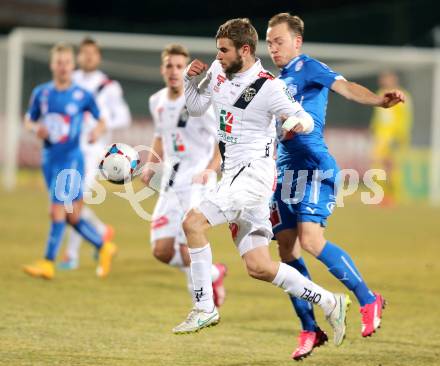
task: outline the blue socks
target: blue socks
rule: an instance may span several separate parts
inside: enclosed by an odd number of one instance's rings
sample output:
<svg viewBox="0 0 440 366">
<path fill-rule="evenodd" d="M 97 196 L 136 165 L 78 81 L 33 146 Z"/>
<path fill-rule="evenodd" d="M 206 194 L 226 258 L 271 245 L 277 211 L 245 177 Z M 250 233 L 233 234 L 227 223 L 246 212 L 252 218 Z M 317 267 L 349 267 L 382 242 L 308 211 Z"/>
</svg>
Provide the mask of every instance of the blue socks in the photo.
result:
<svg viewBox="0 0 440 366">
<path fill-rule="evenodd" d="M 81 217 L 77 224 L 73 225 L 74 228 L 81 236 L 92 244 L 98 249 L 100 249 L 103 243 L 102 237 L 101 236 L 90 222 L 82 218 Z"/>
<path fill-rule="evenodd" d="M 52 261 L 55 261 L 63 236 L 66 224 L 65 221 L 52 221 L 48 239 L 46 249 L 45 259 Z"/>
<path fill-rule="evenodd" d="M 327 241 L 321 253 L 317 258 L 327 266 L 328 270 L 350 290 L 355 294 L 361 306 L 371 303 L 375 301 L 375 296 L 369 289 L 365 283 L 351 258 L 346 252 L 339 247 Z"/>
<path fill-rule="evenodd" d="M 296 313 L 300 319 L 302 326 L 303 330 L 310 331 L 316 331 L 317 325 L 315 318 L 312 304 L 304 300 L 291 296 L 290 297 L 291 301 Z M 303 258 L 301 258 L 285 263 L 294 268 L 300 272 L 305 278 L 311 279 L 311 278 Z"/>
</svg>

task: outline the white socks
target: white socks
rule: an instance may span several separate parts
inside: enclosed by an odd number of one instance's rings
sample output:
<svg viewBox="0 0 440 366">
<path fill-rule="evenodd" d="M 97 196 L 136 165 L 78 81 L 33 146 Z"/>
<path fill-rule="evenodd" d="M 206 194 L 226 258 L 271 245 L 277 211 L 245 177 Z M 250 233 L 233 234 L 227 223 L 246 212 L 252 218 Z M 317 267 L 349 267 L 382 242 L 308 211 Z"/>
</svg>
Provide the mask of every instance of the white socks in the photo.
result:
<svg viewBox="0 0 440 366">
<path fill-rule="evenodd" d="M 289 294 L 298 298 L 303 299 L 313 304 L 319 305 L 323 310 L 326 315 L 330 314 L 333 310 L 336 304 L 336 301 L 334 295 L 300 274 L 296 269 L 284 263 L 280 263 L 278 271 L 272 283 L 278 287 L 283 288 L 285 292 L 289 293 Z"/>
<path fill-rule="evenodd" d="M 215 307 L 213 299 L 213 294 L 211 273 L 212 267 L 212 252 L 209 243 L 201 248 L 188 248 L 191 261 L 191 272 L 193 288 L 193 296 L 195 303 L 195 307 L 206 312 L 212 312 L 213 308 Z"/>
</svg>

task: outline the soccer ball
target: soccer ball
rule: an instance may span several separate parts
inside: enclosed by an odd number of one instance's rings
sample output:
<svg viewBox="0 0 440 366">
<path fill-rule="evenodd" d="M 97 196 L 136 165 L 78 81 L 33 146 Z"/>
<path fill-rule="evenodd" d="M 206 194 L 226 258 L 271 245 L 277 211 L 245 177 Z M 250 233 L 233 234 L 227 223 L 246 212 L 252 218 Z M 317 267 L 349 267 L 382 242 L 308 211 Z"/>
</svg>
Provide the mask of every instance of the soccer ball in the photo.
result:
<svg viewBox="0 0 440 366">
<path fill-rule="evenodd" d="M 123 143 L 116 143 L 108 147 L 104 156 L 99 165 L 99 169 L 106 180 L 116 184 L 123 184 L 130 181 L 140 164 L 140 160 L 138 152 L 135 149 L 128 145 Z"/>
</svg>

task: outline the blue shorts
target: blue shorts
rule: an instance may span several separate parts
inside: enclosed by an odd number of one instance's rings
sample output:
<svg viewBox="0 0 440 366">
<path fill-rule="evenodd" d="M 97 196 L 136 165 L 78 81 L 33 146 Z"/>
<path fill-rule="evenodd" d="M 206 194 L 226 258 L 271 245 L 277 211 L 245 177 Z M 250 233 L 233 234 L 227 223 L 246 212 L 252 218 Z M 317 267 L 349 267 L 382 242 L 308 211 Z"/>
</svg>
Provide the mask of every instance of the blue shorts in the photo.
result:
<svg viewBox="0 0 440 366">
<path fill-rule="evenodd" d="M 331 215 L 336 203 L 335 199 L 337 186 L 336 177 L 339 169 L 333 157 L 327 152 L 309 152 L 307 153 L 299 153 L 287 163 L 277 167 L 278 171 L 278 177 L 276 190 L 271 201 L 271 220 L 274 234 L 286 229 L 295 229 L 298 222 L 313 222 L 325 227 L 327 223 L 327 218 Z"/>
<path fill-rule="evenodd" d="M 55 204 L 63 204 L 82 199 L 83 195 L 83 187 L 82 183 L 84 175 L 84 161 L 81 153 L 71 155 L 68 159 L 56 159 L 52 158 L 44 159 L 43 157 L 42 169 L 45 180 L 45 182 L 49 192 L 51 202 Z"/>
</svg>

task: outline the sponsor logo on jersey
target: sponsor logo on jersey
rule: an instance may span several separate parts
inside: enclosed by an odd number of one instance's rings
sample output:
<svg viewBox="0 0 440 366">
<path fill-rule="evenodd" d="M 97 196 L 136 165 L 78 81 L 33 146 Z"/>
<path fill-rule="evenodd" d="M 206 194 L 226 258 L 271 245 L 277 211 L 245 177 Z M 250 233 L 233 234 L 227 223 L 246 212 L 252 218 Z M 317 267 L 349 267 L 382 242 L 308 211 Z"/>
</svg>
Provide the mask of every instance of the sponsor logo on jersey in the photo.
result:
<svg viewBox="0 0 440 366">
<path fill-rule="evenodd" d="M 219 91 L 221 84 L 225 82 L 226 78 L 225 76 L 219 74 L 218 76 L 217 74 L 217 84 L 213 87 L 215 88 L 213 88 L 215 92 L 219 92 Z"/>
<path fill-rule="evenodd" d="M 278 225 L 282 224 L 282 221 L 278 205 L 278 204 L 276 201 L 271 203 L 270 212 L 270 220 L 273 228 L 277 227 Z"/>
<path fill-rule="evenodd" d="M 271 80 L 275 79 L 275 76 L 271 73 L 267 71 L 260 71 L 258 75 L 259 78 L 265 78 Z"/>
<path fill-rule="evenodd" d="M 179 133 L 174 133 L 176 134 L 172 134 L 174 152 L 184 152 L 185 150 L 185 146 Z"/>
<path fill-rule="evenodd" d="M 222 109 L 220 112 L 220 130 L 230 134 L 232 131 L 234 121 L 234 117 L 232 113 Z"/>
<path fill-rule="evenodd" d="M 305 63 L 301 60 L 300 60 L 295 64 L 295 68 L 294 68 L 296 72 L 300 71 L 302 68 L 304 64 Z"/>
</svg>

